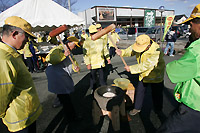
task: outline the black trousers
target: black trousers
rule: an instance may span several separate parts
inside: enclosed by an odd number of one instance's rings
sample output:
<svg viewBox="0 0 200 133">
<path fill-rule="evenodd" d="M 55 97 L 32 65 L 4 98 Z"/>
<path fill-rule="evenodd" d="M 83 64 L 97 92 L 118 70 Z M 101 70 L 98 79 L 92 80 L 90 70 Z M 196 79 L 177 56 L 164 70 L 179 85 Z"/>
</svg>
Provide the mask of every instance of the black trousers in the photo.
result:
<svg viewBox="0 0 200 133">
<path fill-rule="evenodd" d="M 26 64 L 28 67 L 30 72 L 33 73 L 34 71 L 34 65 L 32 59 L 32 57 L 27 57 L 27 59 L 25 59 L 26 63 Z"/>
<path fill-rule="evenodd" d="M 161 111 L 163 107 L 163 95 L 164 83 L 163 81 L 159 83 L 143 83 L 143 81 L 139 81 L 135 91 L 135 95 L 134 108 L 138 110 L 141 110 L 144 98 L 146 87 L 147 89 L 148 85 L 150 85 L 152 92 L 152 98 L 155 111 Z"/>
<path fill-rule="evenodd" d="M 69 94 L 57 94 L 57 96 L 62 104 L 63 106 L 64 113 L 64 117 L 66 117 L 69 121 L 73 121 L 75 117 L 75 113 L 74 106 L 73 105 Z"/>
<path fill-rule="evenodd" d="M 157 133 L 200 133 L 200 111 L 196 111 L 183 104 L 180 104 L 179 107 L 174 110 L 167 119 L 161 126 L 157 131 Z"/>
<path fill-rule="evenodd" d="M 94 91 L 96 89 L 97 85 L 96 81 L 97 77 L 97 71 L 99 75 L 99 82 L 100 86 L 106 85 L 106 81 L 105 81 L 103 68 L 99 68 L 97 69 L 91 69 L 90 72 L 91 70 L 90 81 L 90 89 L 91 87 Z"/>
<path fill-rule="evenodd" d="M 116 55 L 115 49 L 116 51 L 115 47 L 110 47 L 109 49 L 109 53 L 110 59 Z"/>
</svg>

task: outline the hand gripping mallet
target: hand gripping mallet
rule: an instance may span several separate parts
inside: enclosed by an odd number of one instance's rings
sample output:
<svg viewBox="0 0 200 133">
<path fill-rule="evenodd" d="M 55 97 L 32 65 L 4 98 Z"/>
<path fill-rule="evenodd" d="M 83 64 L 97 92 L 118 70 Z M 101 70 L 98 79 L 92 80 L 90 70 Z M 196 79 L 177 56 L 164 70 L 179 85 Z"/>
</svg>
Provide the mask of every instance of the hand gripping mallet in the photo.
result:
<svg viewBox="0 0 200 133">
<path fill-rule="evenodd" d="M 114 29 L 115 29 L 116 25 L 115 27 L 115 24 L 112 24 L 106 27 L 100 31 L 93 35 L 92 35 L 91 39 L 94 40 L 98 39 L 104 35 L 110 32 Z M 109 39 L 110 39 L 113 44 L 113 46 L 114 46 L 117 51 L 118 49 L 116 45 L 116 42 L 115 44 L 111 36 L 111 35 L 108 34 Z M 121 59 L 125 66 L 126 68 L 127 66 L 127 65 L 123 57 L 120 55 Z"/>
<path fill-rule="evenodd" d="M 65 51 L 68 51 L 68 49 L 63 42 L 59 35 L 60 34 L 68 29 L 67 25 L 63 25 L 53 30 L 49 33 L 49 36 L 52 37 L 56 36 L 62 45 Z M 68 56 L 70 60 L 74 66 L 75 68 L 76 66 L 71 56 L 69 54 Z"/>
</svg>

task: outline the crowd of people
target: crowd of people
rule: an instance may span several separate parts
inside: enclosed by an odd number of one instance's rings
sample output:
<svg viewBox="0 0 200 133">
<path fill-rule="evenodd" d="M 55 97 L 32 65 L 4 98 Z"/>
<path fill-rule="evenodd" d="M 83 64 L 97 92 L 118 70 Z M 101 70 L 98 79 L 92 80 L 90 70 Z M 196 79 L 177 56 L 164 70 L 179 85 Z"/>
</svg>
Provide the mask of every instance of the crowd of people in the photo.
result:
<svg viewBox="0 0 200 133">
<path fill-rule="evenodd" d="M 159 45 L 148 36 L 144 34 L 137 37 L 134 44 L 125 49 L 115 49 L 114 45 L 119 42 L 119 37 L 113 29 L 110 34 L 106 34 L 93 41 L 92 36 L 102 30 L 101 24 L 91 25 L 89 28 L 89 37 L 83 30 L 81 35 L 84 63 L 90 72 L 90 88 L 92 96 L 96 88 L 107 85 L 107 79 L 105 73 L 105 67 L 113 62 L 110 61 L 116 54 L 125 57 L 136 56 L 137 64 L 124 66 L 124 70 L 131 74 L 138 74 L 138 83 L 135 87 L 135 96 L 132 110 L 130 110 L 129 115 L 135 115 L 141 111 L 147 86 L 151 87 L 154 110 L 156 114 L 161 115 L 163 111 L 163 100 L 164 78 L 165 67 L 168 76 L 172 83 L 176 83 L 174 94 L 175 99 L 179 102 L 179 106 L 173 111 L 157 130 L 158 133 L 185 132 L 189 132 L 193 133 L 200 132 L 200 106 L 199 102 L 200 98 L 199 79 L 200 75 L 199 68 L 200 38 L 200 3 L 192 11 L 190 18 L 181 23 L 189 25 L 191 34 L 187 45 L 185 54 L 178 60 L 172 61 L 166 65 L 163 56 L 167 54 L 169 46 L 171 46 L 170 56 L 174 56 L 173 51 L 173 46 L 176 41 L 176 37 L 173 28 L 167 35 L 167 44 L 166 48 L 163 52 Z M 30 72 L 39 72 L 38 61 L 35 54 L 37 50 L 34 46 L 36 36 L 32 32 L 31 26 L 25 19 L 15 16 L 11 16 L 6 19 L 2 32 L 2 38 L 0 44 L 0 58 L 1 62 L 0 67 L 0 74 L 2 78 L 0 80 L 0 118 L 7 127 L 10 132 L 32 133 L 36 133 L 36 121 L 42 112 L 42 108 Z M 72 71 L 79 72 L 80 68 L 78 64 L 73 56 L 72 51 L 76 46 L 80 47 L 80 43 L 76 36 L 66 36 L 66 38 L 50 51 L 46 58 L 48 65 L 45 71 L 48 82 L 48 90 L 57 95 L 58 100 L 62 104 L 65 115 L 63 121 L 73 122 L 77 115 L 70 94 L 74 92 L 74 84 L 72 76 Z M 99 80 L 97 83 L 97 76 Z"/>
</svg>

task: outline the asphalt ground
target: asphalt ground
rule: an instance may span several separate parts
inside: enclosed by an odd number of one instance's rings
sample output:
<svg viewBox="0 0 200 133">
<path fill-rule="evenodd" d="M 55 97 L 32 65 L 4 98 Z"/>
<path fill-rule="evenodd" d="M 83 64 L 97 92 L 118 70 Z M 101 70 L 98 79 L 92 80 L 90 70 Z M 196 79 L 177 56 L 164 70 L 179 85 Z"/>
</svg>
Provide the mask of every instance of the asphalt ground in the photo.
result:
<svg viewBox="0 0 200 133">
<path fill-rule="evenodd" d="M 74 81 L 75 87 L 75 91 L 72 95 L 72 97 L 76 112 L 79 117 L 74 122 L 70 123 L 70 125 L 68 121 L 63 120 L 63 113 L 62 106 L 57 108 L 52 108 L 52 104 L 56 96 L 56 95 L 49 92 L 48 93 L 47 80 L 45 72 L 39 73 L 33 73 L 32 75 L 41 103 L 43 107 L 43 111 L 41 115 L 37 121 L 37 133 L 60 133 L 64 132 L 81 133 L 94 133 L 99 132 L 106 133 L 106 132 L 110 133 L 114 132 L 110 121 L 107 116 L 102 117 L 98 125 L 93 125 L 92 112 L 92 106 L 93 96 L 88 92 L 89 86 L 89 72 L 86 67 L 85 64 L 81 64 L 83 59 L 81 54 L 79 54 L 74 56 L 80 65 L 81 69 L 81 73 L 73 73 L 72 77 Z M 173 99 L 173 89 L 176 85 L 171 83 L 166 74 L 164 80 L 165 87 L 164 92 L 164 99 L 163 116 L 161 117 L 155 114 L 152 103 L 151 94 L 151 89 L 147 88 L 143 105 L 141 112 L 134 116 L 130 116 L 131 120 L 129 121 L 126 119 L 121 119 L 120 124 L 120 132 L 127 133 L 154 133 L 164 120 L 165 116 L 167 117 L 172 110 L 177 106 L 177 102 Z M 107 84 L 110 85 L 112 84 L 114 79 L 121 77 L 130 79 L 135 86 L 137 83 L 136 79 L 138 75 L 131 75 L 124 70 L 124 66 L 119 56 L 115 56 L 111 61 L 113 70 L 110 72 L 107 79 Z M 183 39 L 183 40 L 179 39 L 175 45 L 176 53 L 175 57 L 163 56 L 166 63 L 179 59 L 182 55 L 184 46 L 187 40 Z M 131 57 L 127 58 L 124 58 L 128 65 L 132 65 L 137 63 L 135 57 Z M 0 121 L 0 133 L 8 133 L 7 128 Z M 117 46 L 120 48 L 125 48 L 129 46 L 129 43 L 122 43 Z M 127 108 L 127 112 L 131 107 Z"/>
</svg>

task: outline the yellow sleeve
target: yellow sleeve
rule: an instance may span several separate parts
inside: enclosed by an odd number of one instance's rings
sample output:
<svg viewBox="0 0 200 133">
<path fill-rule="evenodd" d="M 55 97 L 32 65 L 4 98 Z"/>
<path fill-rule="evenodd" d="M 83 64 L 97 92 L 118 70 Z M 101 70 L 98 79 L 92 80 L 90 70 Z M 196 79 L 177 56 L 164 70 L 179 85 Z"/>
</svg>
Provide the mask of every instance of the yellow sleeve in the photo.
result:
<svg viewBox="0 0 200 133">
<path fill-rule="evenodd" d="M 12 99 L 11 95 L 12 95 L 14 87 L 15 87 L 16 80 L 15 76 L 17 75 L 16 72 L 15 68 L 12 63 L 11 61 L 10 61 L 5 60 L 1 61 L 0 69 L 5 71 L 1 71 L 1 77 L 4 77 L 0 79 L 0 91 L 1 89 L 0 98 L 1 103 L 0 106 L 0 118 L 3 118 L 10 103 Z"/>
<path fill-rule="evenodd" d="M 104 55 L 106 59 L 110 59 L 108 48 L 107 49 L 107 44 L 105 45 L 104 43 Z"/>
<path fill-rule="evenodd" d="M 89 54 L 90 52 L 89 53 L 90 50 L 89 41 L 87 38 L 85 42 L 84 40 L 83 49 L 83 58 L 86 65 L 92 64 L 90 62 Z"/>
<path fill-rule="evenodd" d="M 80 71 L 80 68 L 78 62 L 74 59 L 76 58 L 72 57 L 74 62 L 75 66 L 79 67 L 79 72 Z M 76 71 L 73 64 L 72 65 L 72 69 L 74 72 L 78 72 L 78 71 Z"/>
<path fill-rule="evenodd" d="M 130 66 L 130 70 L 131 74 L 134 74 L 141 73 L 154 68 L 154 66 L 158 63 L 159 55 L 160 54 L 154 53 L 148 58 L 147 59 L 146 61 L 142 61 L 141 63 Z"/>
<path fill-rule="evenodd" d="M 122 53 L 122 56 L 125 57 L 129 57 L 135 55 L 135 54 L 132 48 L 132 45 L 130 46 L 129 47 L 125 49 L 121 49 Z"/>
<path fill-rule="evenodd" d="M 116 35 L 116 37 L 119 41 L 121 39 L 118 34 L 119 33 L 115 33 Z"/>
</svg>

